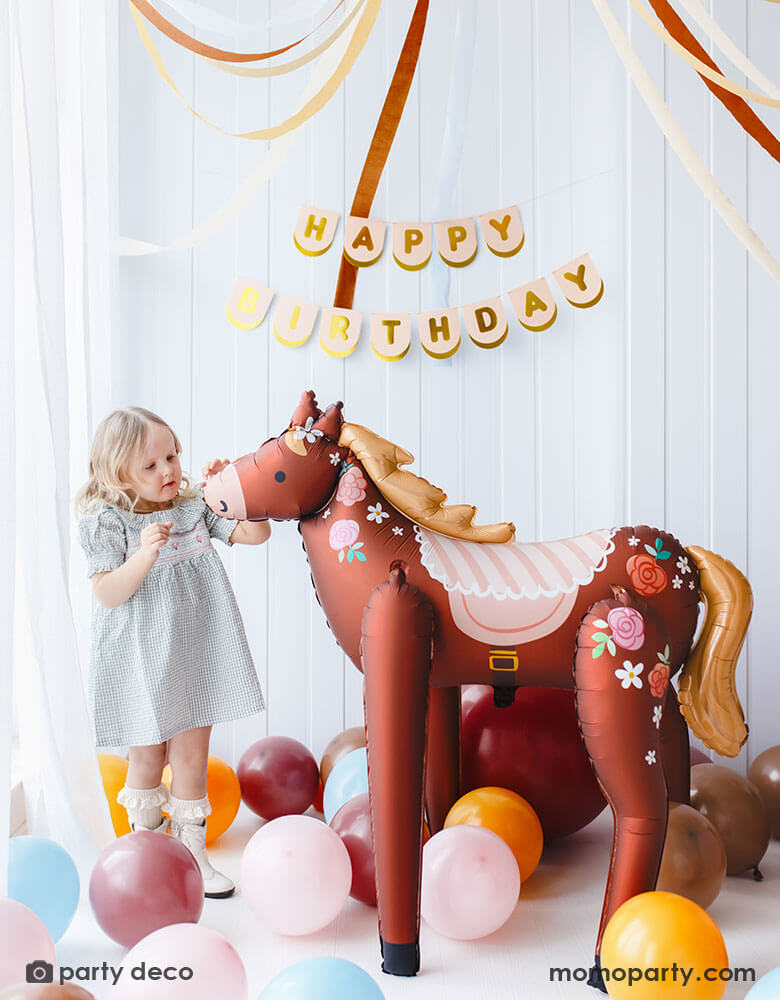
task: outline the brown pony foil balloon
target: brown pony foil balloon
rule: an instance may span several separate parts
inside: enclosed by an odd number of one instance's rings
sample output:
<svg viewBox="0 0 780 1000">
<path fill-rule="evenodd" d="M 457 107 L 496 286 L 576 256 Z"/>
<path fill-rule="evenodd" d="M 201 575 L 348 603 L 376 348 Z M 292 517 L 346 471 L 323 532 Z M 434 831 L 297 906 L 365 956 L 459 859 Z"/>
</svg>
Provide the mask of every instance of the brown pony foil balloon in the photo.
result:
<svg viewBox="0 0 780 1000">
<path fill-rule="evenodd" d="M 603 930 L 615 910 L 631 896 L 655 888 L 664 844 L 669 800 L 689 802 L 689 749 L 687 726 L 718 754 L 736 756 L 748 733 L 732 679 L 753 607 L 749 582 L 730 562 L 702 548 L 682 546 L 671 534 L 646 526 L 612 528 L 545 543 L 516 542 L 513 524 L 475 525 L 472 505 L 447 506 L 444 492 L 405 469 L 414 456 L 363 427 L 343 421 L 341 402 L 321 412 L 312 392 L 305 392 L 287 430 L 207 481 L 203 496 L 215 514 L 244 519 L 297 519 L 317 596 L 338 643 L 364 675 L 371 813 L 376 855 L 380 942 L 385 972 L 406 976 L 418 973 L 422 811 L 433 835 L 460 794 L 460 684 L 491 684 L 497 705 L 511 705 L 516 688 L 527 685 L 574 689 L 583 742 L 614 815 L 615 833 L 591 983 L 603 989 L 599 958 Z M 700 598 L 707 608 L 701 635 L 692 649 Z M 680 670 L 679 699 L 670 681 Z"/>
</svg>

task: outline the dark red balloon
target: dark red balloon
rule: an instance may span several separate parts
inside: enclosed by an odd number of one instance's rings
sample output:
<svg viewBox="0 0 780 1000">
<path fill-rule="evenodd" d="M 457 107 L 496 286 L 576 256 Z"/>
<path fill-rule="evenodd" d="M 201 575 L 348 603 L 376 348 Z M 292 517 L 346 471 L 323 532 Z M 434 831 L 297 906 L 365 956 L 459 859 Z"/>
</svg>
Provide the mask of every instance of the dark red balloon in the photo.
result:
<svg viewBox="0 0 780 1000">
<path fill-rule="evenodd" d="M 198 923 L 204 904 L 204 887 L 202 875 L 193 854 L 173 836 L 147 831 L 140 831 L 122 836 L 102 852 L 91 874 L 89 890 L 90 901 L 98 923 L 109 937 L 128 948 L 133 946 L 145 936 L 165 926 L 185 922 Z"/>
<path fill-rule="evenodd" d="M 700 750 L 694 747 L 690 747 L 690 766 L 692 767 L 698 764 L 703 763 L 708 764 L 712 763 L 712 759 Z"/>
<path fill-rule="evenodd" d="M 506 708 L 494 708 L 492 687 L 470 685 L 462 690 L 462 759 L 464 792 L 482 787 L 495 786 L 510 789 L 527 800 L 539 816 L 546 841 L 571 834 L 587 825 L 604 809 L 606 803 L 583 745 L 576 717 L 573 691 L 531 687 L 518 689 L 514 703 Z"/>
<path fill-rule="evenodd" d="M 303 744 L 289 737 L 275 736 L 261 739 L 252 745 L 241 757 L 237 771 L 243 800 L 249 808 L 264 819 L 271 820 L 284 815 L 304 813 L 313 803 L 319 784 L 319 770 L 315 758 Z"/>
<path fill-rule="evenodd" d="M 369 807 L 369 797 L 367 793 L 363 793 L 350 799 L 336 814 L 329 825 L 339 836 L 347 848 L 352 866 L 352 883 L 350 891 L 352 898 L 372 906 L 377 906 L 376 883 L 376 873 Z"/>
</svg>

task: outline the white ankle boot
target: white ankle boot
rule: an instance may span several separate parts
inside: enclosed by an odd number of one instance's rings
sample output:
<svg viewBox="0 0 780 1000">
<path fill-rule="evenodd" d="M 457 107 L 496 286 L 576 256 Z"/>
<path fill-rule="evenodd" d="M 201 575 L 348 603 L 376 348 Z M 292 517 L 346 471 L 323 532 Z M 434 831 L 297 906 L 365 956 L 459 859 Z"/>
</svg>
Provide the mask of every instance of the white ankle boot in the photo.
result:
<svg viewBox="0 0 780 1000">
<path fill-rule="evenodd" d="M 212 811 L 207 797 L 197 800 L 181 800 L 170 794 L 169 798 L 170 832 L 174 836 L 190 850 L 198 864 L 204 881 L 204 895 L 209 898 L 227 898 L 235 892 L 235 884 L 226 876 L 213 868 L 208 858 L 205 846 L 206 832 L 206 817 Z"/>
<path fill-rule="evenodd" d="M 167 806 L 169 795 L 169 789 L 163 783 L 157 787 L 150 789 L 136 789 L 125 785 L 117 795 L 117 802 L 126 808 L 132 833 L 143 830 L 162 833 L 168 833 L 168 819 L 162 815 L 162 807 Z"/>
</svg>

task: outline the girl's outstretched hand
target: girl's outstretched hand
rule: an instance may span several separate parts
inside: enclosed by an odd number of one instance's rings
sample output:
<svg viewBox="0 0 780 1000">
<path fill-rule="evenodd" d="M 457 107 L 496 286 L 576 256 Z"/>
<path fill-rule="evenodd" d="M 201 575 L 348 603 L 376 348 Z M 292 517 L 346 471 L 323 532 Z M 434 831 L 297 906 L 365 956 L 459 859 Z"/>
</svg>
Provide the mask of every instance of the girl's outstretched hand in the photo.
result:
<svg viewBox="0 0 780 1000">
<path fill-rule="evenodd" d="M 152 565 L 156 562 L 161 548 L 167 543 L 172 525 L 172 522 L 156 522 L 149 525 L 143 529 L 140 535 L 140 550 L 147 558 Z"/>
<path fill-rule="evenodd" d="M 213 459 L 203 465 L 202 472 L 203 480 L 198 484 L 202 487 L 205 486 L 205 481 L 212 476 L 216 475 L 230 465 L 230 461 L 225 459 Z"/>
</svg>

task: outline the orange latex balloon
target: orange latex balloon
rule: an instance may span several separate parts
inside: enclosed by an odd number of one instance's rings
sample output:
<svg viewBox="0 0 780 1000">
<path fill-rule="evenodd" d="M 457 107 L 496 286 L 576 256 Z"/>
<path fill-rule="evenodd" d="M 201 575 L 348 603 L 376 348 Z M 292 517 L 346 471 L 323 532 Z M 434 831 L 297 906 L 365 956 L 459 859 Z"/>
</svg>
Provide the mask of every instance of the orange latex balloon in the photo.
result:
<svg viewBox="0 0 780 1000">
<path fill-rule="evenodd" d="M 510 790 L 494 787 L 486 787 L 471 791 L 457 800 L 449 812 L 444 823 L 445 828 L 460 824 L 483 826 L 498 835 L 511 849 L 517 862 L 522 884 L 534 872 L 540 860 L 543 846 L 543 830 L 537 814 L 526 800 Z"/>
<path fill-rule="evenodd" d="M 601 965 L 609 996 L 616 1000 L 703 1000 L 721 1000 L 727 983 L 719 978 L 719 971 L 728 969 L 728 956 L 723 938 L 715 922 L 700 906 L 683 897 L 669 892 L 648 892 L 632 897 L 617 910 L 606 927 L 601 947 Z"/>
<path fill-rule="evenodd" d="M 226 762 L 215 756 L 209 754 L 207 768 L 207 794 L 212 810 L 206 821 L 206 843 L 210 844 L 220 837 L 232 824 L 238 812 L 241 802 L 240 785 L 236 773 Z M 170 765 L 166 765 L 161 779 L 170 788 L 172 776 Z"/>
<path fill-rule="evenodd" d="M 131 832 L 127 813 L 124 807 L 117 803 L 117 795 L 125 783 L 129 762 L 124 758 L 115 754 L 105 753 L 98 753 L 98 760 L 104 789 L 109 806 L 112 823 L 117 837 Z"/>
</svg>

